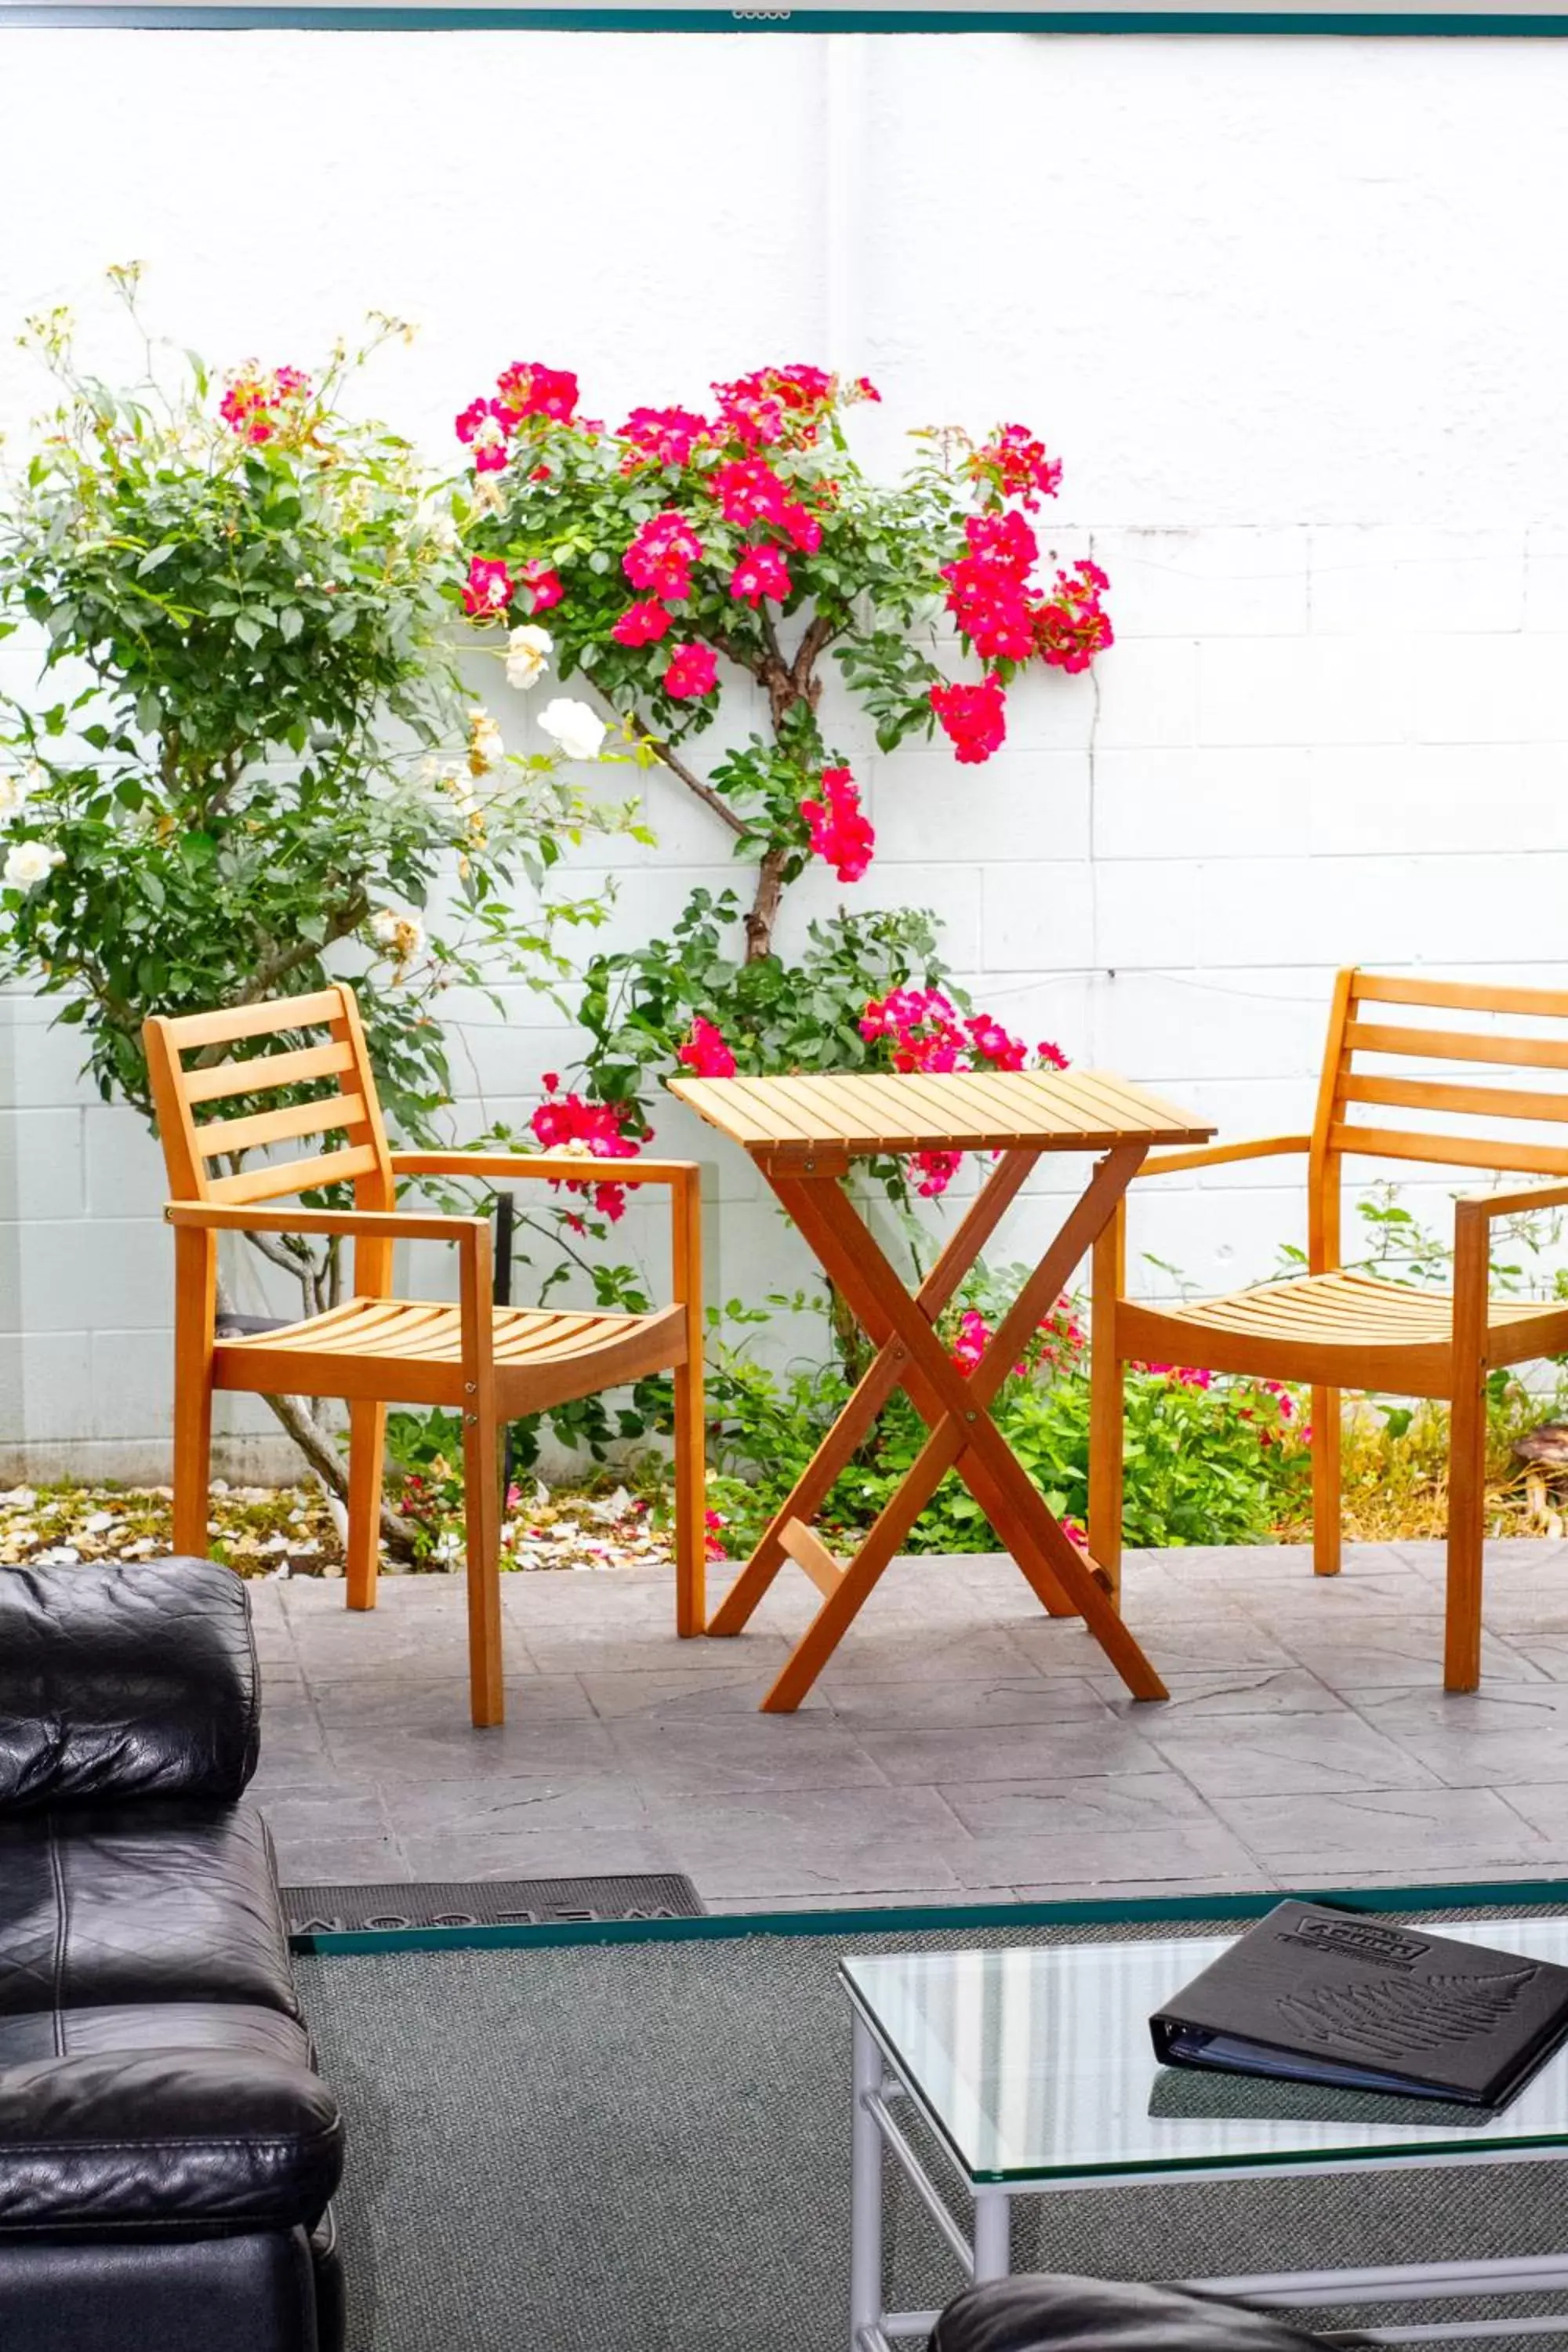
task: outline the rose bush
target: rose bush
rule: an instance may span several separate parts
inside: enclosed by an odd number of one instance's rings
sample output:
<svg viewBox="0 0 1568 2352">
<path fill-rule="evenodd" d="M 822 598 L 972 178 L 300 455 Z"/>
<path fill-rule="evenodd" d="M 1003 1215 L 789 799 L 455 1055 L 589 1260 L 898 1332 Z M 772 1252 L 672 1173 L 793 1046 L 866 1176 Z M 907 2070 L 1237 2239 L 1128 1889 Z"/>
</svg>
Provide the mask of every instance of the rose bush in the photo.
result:
<svg viewBox="0 0 1568 2352">
<path fill-rule="evenodd" d="M 1020 1067 L 1062 1060 L 1054 1045 L 1033 1051 L 964 1001 L 942 966 L 932 919 L 913 909 L 864 918 L 844 910 L 813 926 L 805 952 L 791 965 L 773 948 L 783 895 L 816 857 L 850 887 L 871 866 L 876 837 L 851 762 L 829 742 L 821 716 L 826 662 L 831 659 L 884 751 L 941 729 L 960 764 L 984 761 L 1005 741 L 1007 687 L 1028 664 L 1078 673 L 1112 642 L 1104 573 L 1087 559 L 1044 580 L 1032 514 L 1060 488 L 1061 464 L 1021 425 L 1000 425 L 982 441 L 952 429 L 918 434 L 915 464 L 892 486 L 871 480 L 852 452 L 845 419 L 877 391 L 805 365 L 771 366 L 714 387 L 708 409 L 636 406 L 616 430 L 582 415 L 573 373 L 516 362 L 456 419 L 474 468 L 463 605 L 538 636 L 545 614 L 552 660 L 701 803 L 752 873 L 745 897 L 697 891 L 671 938 L 589 964 L 584 1005 L 588 1091 L 647 1123 L 650 1085 L 674 1070 Z M 742 709 L 759 694 L 769 716 L 699 772 L 694 744 L 731 703 Z M 933 1196 L 952 1179 L 953 1155 L 929 1155 L 912 1173 L 920 1193 Z M 979 677 L 950 680 L 937 659 L 942 636 L 956 634 Z M 901 1194 L 905 1173 L 889 1164 L 885 1180 Z"/>
<path fill-rule="evenodd" d="M 100 1093 L 152 1116 L 140 1032 L 144 1016 L 238 1004 L 319 987 L 328 969 L 360 974 L 370 1048 L 389 1120 L 409 1140 L 430 1140 L 433 1114 L 451 1095 L 439 1010 L 449 989 L 520 974 L 550 987 L 569 971 L 558 927 L 602 919 L 598 898 L 563 896 L 550 882 L 565 842 L 627 819 L 595 803 L 562 764 L 598 751 L 605 730 L 591 711 L 559 727 L 560 753 L 509 758 L 494 717 L 460 686 L 451 599 L 461 576 L 451 492 L 435 493 L 407 444 L 344 408 L 357 367 L 400 327 L 380 320 L 360 351 L 336 350 L 322 371 L 247 364 L 216 383 L 198 361 L 171 372 L 144 338 L 146 373 L 124 387 L 92 379 L 78 367 L 67 313 L 33 321 L 26 338 L 54 380 L 56 403 L 30 456 L 0 492 L 0 635 L 26 629 L 37 647 L 38 688 L 0 701 L 0 972 L 58 1001 L 58 1021 L 78 1026 Z M 342 1283 L 338 1249 L 247 1236 L 300 1285 L 301 1312 L 332 1304 Z M 274 1408 L 322 1475 L 342 1491 L 339 1456 L 310 1407 L 280 1398 Z M 136 272 L 111 272 L 135 319 Z"/>
</svg>

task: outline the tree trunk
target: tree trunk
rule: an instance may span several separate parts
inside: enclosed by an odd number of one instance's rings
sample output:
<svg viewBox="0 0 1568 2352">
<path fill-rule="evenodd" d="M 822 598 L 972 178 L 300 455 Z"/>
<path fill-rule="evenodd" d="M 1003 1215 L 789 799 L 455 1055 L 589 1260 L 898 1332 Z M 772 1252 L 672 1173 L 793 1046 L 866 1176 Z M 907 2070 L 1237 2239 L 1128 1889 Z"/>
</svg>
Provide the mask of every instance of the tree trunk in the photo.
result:
<svg viewBox="0 0 1568 2352">
<path fill-rule="evenodd" d="M 268 1394 L 263 1400 L 330 1495 L 347 1507 L 348 1470 L 343 1455 L 311 1412 L 311 1402 L 296 1396 Z M 416 1554 L 406 1524 L 383 1500 L 379 1517 L 380 1537 L 395 1558 L 410 1561 Z M 306 1316 L 317 1310 L 310 1296 L 313 1270 L 302 1265 L 293 1265 L 266 1250 L 261 1253 L 290 1273 L 300 1284 Z M 219 1284 L 219 1312 L 230 1305 Z M 246 1240 L 257 1243 L 264 1237 L 250 1234 Z"/>
<path fill-rule="evenodd" d="M 783 874 L 788 853 L 784 847 L 777 846 L 769 850 L 761 863 L 753 905 L 745 919 L 746 962 L 761 961 L 771 952 L 773 933 L 781 904 L 784 888 Z"/>
<path fill-rule="evenodd" d="M 312 1418 L 305 1400 L 293 1396 L 267 1394 L 263 1400 L 327 1490 L 346 1507 L 348 1488 L 347 1463 L 324 1430 Z M 379 1536 L 394 1557 L 406 1560 L 414 1558 L 414 1547 L 406 1526 L 383 1499 L 379 1515 Z"/>
</svg>

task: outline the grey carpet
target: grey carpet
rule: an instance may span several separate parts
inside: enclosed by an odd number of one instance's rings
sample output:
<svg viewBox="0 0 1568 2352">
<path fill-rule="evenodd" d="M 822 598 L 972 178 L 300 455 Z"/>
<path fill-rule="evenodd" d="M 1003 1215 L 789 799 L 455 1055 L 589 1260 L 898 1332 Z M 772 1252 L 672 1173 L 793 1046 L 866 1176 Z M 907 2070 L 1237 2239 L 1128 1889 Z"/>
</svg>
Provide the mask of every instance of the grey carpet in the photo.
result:
<svg viewBox="0 0 1568 2352">
<path fill-rule="evenodd" d="M 353 2352 L 846 2352 L 849 2021 L 833 1970 L 844 1951 L 1090 1938 L 1079 1928 L 794 1937 L 300 1958 L 300 1981 L 325 2072 L 345 2103 L 352 2151 L 338 2210 L 350 2282 Z M 1016 2265 L 1152 2277 L 1552 2251 L 1568 2242 L 1568 2176 L 1553 2164 L 1063 2194 L 1017 2208 Z M 937 2305 L 962 2282 L 928 2219 L 907 2190 L 896 2203 L 890 2262 L 899 2304 Z"/>
</svg>

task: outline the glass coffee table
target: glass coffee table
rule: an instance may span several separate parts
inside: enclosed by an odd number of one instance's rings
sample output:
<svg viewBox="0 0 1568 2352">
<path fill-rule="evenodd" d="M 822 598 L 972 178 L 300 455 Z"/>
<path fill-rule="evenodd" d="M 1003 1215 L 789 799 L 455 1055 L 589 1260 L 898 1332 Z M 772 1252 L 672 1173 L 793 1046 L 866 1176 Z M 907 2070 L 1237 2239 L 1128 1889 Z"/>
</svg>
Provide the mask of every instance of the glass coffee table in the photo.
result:
<svg viewBox="0 0 1568 2352">
<path fill-rule="evenodd" d="M 1154 2060 L 1147 2017 L 1235 1940 L 1226 1937 L 855 1957 L 839 1964 L 855 2018 L 850 2352 L 889 2352 L 897 2340 L 926 2336 L 936 2314 L 886 2309 L 883 2285 L 882 2157 L 889 2150 L 967 2273 L 979 2282 L 1010 2273 L 1012 2199 L 1190 2178 L 1237 2179 L 1286 2169 L 1298 2176 L 1387 2167 L 1495 2165 L 1568 2157 L 1568 2045 L 1558 2052 L 1507 2108 L 1496 2114 L 1431 2102 L 1272 2083 L 1162 2066 Z M 1537 2294 L 1568 2285 L 1568 2252 L 1530 2257 L 1192 2280 L 1183 2284 L 1279 2305 L 1379 2304 L 1440 2296 Z M 1425 1921 L 1450 1937 L 1568 1964 L 1568 1917 Z M 1568 2313 L 1388 2330 L 1389 2338 L 1568 2333 Z M 929 2128 L 959 2187 L 957 2206 L 905 2128 L 911 2112 Z"/>
</svg>

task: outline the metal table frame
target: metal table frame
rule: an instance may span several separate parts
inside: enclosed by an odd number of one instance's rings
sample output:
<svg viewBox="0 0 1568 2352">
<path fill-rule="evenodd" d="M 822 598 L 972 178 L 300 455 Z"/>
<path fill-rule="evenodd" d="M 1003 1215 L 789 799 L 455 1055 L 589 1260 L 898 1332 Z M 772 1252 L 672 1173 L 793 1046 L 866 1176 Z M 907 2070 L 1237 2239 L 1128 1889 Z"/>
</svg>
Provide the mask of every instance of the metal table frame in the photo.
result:
<svg viewBox="0 0 1568 2352">
<path fill-rule="evenodd" d="M 882 2150 L 889 2151 L 968 2277 L 977 2283 L 1005 2277 L 1011 2272 L 1011 2200 L 1057 2192 L 1287 2175 L 1296 2178 L 1394 2169 L 1454 2168 L 1568 2159 L 1568 2146 L 1458 2151 L 1268 2165 L 1178 2168 L 982 2183 L 973 2180 L 894 2051 L 851 1988 L 847 1986 L 854 2024 L 849 2352 L 894 2352 L 900 2343 L 926 2338 L 939 2315 L 933 2311 L 890 2311 L 884 2305 Z M 1535 2257 L 1188 2279 L 1176 2284 L 1198 2291 L 1278 2305 L 1373 2305 L 1440 2298 L 1536 2294 L 1568 2286 L 1568 2252 Z M 1568 2333 L 1568 2312 L 1359 2329 L 1354 2333 L 1390 2344 Z M 899 2119 L 899 2105 L 910 2105 L 930 2126 L 973 2208 L 969 2234 Z"/>
</svg>

